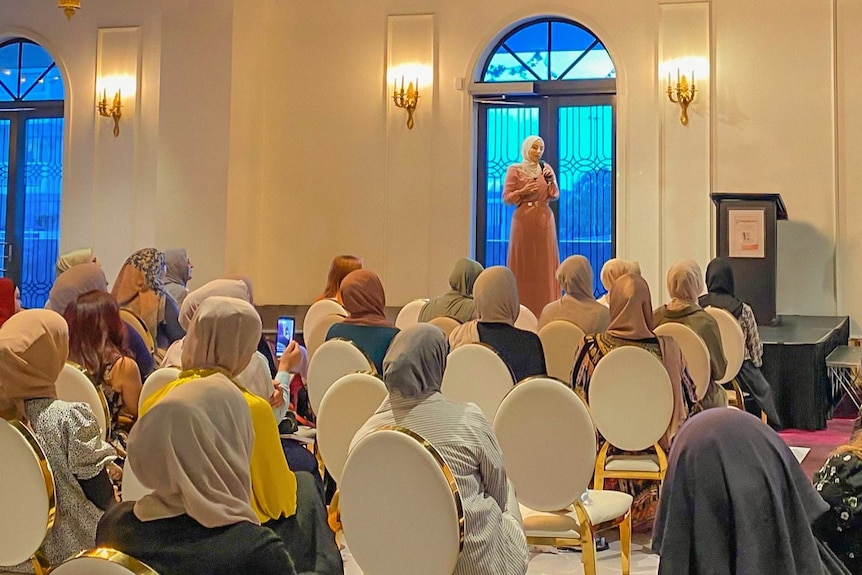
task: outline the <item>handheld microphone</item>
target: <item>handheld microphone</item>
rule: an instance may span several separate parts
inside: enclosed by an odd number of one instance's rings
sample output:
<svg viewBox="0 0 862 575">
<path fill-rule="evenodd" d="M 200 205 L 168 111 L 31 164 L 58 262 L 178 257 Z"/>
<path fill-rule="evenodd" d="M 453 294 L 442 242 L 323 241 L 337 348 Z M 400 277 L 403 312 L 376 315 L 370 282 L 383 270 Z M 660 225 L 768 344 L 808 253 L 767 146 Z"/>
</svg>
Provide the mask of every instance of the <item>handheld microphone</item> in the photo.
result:
<svg viewBox="0 0 862 575">
<path fill-rule="evenodd" d="M 553 177 L 546 174 L 544 174 L 544 176 L 546 183 L 550 184 L 553 179 Z M 539 160 L 540 169 L 544 172 L 545 164 L 544 160 Z"/>
</svg>

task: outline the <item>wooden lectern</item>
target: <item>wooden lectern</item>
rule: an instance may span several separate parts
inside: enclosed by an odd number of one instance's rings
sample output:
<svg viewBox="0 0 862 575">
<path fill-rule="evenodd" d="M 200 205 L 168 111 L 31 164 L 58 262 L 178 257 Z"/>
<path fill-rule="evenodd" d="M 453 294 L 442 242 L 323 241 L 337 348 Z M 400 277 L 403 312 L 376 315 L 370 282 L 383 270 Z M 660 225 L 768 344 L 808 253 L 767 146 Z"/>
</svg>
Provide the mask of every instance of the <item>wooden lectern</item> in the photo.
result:
<svg viewBox="0 0 862 575">
<path fill-rule="evenodd" d="M 734 273 L 736 297 L 752 305 L 758 325 L 776 325 L 778 321 L 776 309 L 777 279 L 777 220 L 787 220 L 786 208 L 780 194 L 732 193 L 719 192 L 710 195 L 717 208 L 717 256 L 729 258 Z"/>
</svg>

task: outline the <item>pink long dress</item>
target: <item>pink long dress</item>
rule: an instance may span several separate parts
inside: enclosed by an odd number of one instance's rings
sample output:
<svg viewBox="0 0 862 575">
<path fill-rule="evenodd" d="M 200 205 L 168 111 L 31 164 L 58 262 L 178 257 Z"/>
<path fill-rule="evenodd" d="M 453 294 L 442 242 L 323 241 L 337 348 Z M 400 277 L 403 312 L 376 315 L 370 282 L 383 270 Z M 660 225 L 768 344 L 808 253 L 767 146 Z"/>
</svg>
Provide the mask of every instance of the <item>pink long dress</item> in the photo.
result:
<svg viewBox="0 0 862 575">
<path fill-rule="evenodd" d="M 515 164 L 507 169 L 502 198 L 504 203 L 517 206 L 512 218 L 507 265 L 515 275 L 520 302 L 528 308 L 538 317 L 546 305 L 560 297 L 560 289 L 555 277 L 556 268 L 560 265 L 554 214 L 549 207 L 549 202 L 559 199 L 559 191 L 556 181 L 549 185 L 542 175 L 535 179 L 529 177 Z M 539 190 L 532 195 L 521 197 L 516 193 L 530 182 L 536 182 Z"/>
</svg>

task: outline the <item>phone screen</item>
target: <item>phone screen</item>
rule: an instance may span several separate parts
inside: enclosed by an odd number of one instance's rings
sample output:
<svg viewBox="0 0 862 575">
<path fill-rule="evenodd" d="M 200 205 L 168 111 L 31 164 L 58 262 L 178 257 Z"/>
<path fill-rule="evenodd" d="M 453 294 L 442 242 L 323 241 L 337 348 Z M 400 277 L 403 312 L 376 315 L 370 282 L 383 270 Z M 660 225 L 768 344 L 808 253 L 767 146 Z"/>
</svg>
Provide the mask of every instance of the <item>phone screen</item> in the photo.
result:
<svg viewBox="0 0 862 575">
<path fill-rule="evenodd" d="M 282 316 L 278 318 L 277 328 L 276 351 L 276 356 L 280 357 L 283 353 L 289 342 L 293 340 L 295 324 L 295 318 L 293 317 Z"/>
</svg>

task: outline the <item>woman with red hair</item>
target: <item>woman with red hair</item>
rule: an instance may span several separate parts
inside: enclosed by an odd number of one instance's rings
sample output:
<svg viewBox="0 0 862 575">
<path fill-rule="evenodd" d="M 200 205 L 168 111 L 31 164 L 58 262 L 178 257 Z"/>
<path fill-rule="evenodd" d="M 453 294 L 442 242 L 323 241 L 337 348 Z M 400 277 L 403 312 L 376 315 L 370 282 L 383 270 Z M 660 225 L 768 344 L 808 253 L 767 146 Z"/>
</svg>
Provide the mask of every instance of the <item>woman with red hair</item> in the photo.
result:
<svg viewBox="0 0 862 575">
<path fill-rule="evenodd" d="M 126 329 L 119 315 L 119 307 L 114 297 L 104 291 L 91 291 L 78 297 L 76 301 L 68 306 L 64 315 L 69 327 L 70 346 L 69 359 L 78 363 L 88 371 L 106 395 L 111 415 L 111 439 L 118 439 L 120 428 L 132 426 L 129 422 L 137 418 L 139 397 L 142 385 L 141 376 L 136 363 L 129 355 L 125 342 Z"/>
</svg>

